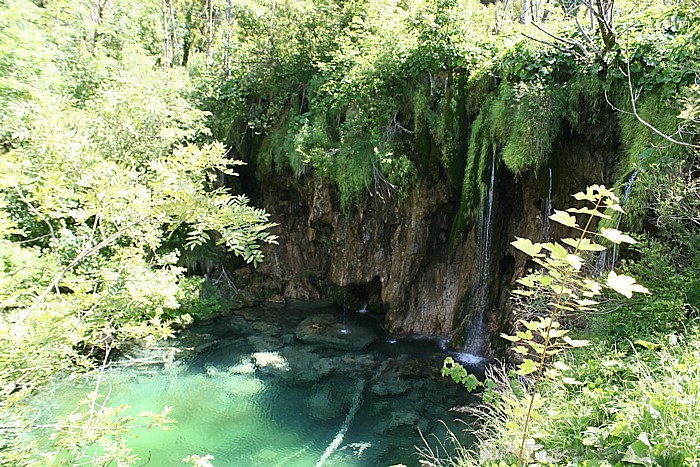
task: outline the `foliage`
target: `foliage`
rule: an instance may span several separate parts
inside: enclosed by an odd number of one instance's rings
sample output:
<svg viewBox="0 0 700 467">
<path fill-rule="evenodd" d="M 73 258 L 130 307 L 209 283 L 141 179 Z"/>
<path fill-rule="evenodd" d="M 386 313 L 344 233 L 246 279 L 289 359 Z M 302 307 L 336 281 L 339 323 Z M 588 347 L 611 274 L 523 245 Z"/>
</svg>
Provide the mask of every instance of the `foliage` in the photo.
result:
<svg viewBox="0 0 700 467">
<path fill-rule="evenodd" d="M 649 293 L 647 289 L 636 282 L 635 278 L 610 271 L 604 285 L 584 273 L 585 256 L 595 252 L 605 251 L 605 247 L 594 241 L 596 237 L 615 243 L 636 243 L 634 239 L 616 229 L 602 227 L 598 234 L 594 228 L 598 219 L 611 217 L 604 210 L 623 212 L 618 199 L 613 192 L 602 186 L 594 185 L 574 195 L 576 201 L 584 202 L 584 206 L 556 212 L 549 218 L 579 233 L 578 237 L 564 238 L 559 242 L 535 243 L 527 239 L 519 238 L 510 244 L 526 254 L 541 268 L 517 280 L 524 288 L 513 292 L 523 297 L 537 299 L 541 304 L 517 321 L 523 330 L 516 330 L 515 335 L 501 334 L 504 338 L 517 345 L 511 349 L 522 359 L 513 374 L 525 379 L 527 383 L 503 381 L 500 392 L 491 389 L 491 394 L 498 394 L 495 415 L 485 415 L 486 420 L 506 420 L 502 443 L 498 448 L 504 457 L 512 456 L 520 466 L 529 464 L 531 456 L 542 447 L 539 443 L 547 435 L 531 429 L 550 403 L 539 387 L 548 380 L 559 384 L 576 386 L 584 383 L 567 374 L 572 368 L 561 359 L 563 351 L 591 345 L 588 340 L 571 338 L 569 329 L 563 328 L 561 318 L 593 310 L 604 286 L 630 299 L 634 293 Z M 446 360 L 443 372 L 470 389 L 474 389 L 479 385 L 460 366 Z M 577 215 L 581 215 L 586 221 L 582 224 L 578 224 Z"/>
<path fill-rule="evenodd" d="M 178 327 L 188 325 L 204 305 L 199 298 L 202 279 L 186 277 L 187 270 L 178 264 L 182 249 L 221 248 L 254 265 L 263 259 L 260 242 L 275 243 L 267 213 L 250 205 L 247 196 L 233 193 L 221 183 L 224 176 L 235 176 L 234 167 L 243 163 L 229 159 L 225 145 L 210 139 L 206 112 L 197 107 L 187 70 L 157 67 L 158 57 L 151 55 L 158 33 L 151 29 L 154 10 L 149 2 L 67 2 L 56 0 L 39 7 L 29 1 L 9 0 L 0 8 L 0 66 L 1 136 L 0 185 L 0 406 L 2 419 L 22 419 L 21 401 L 54 373 L 94 369 L 95 360 L 135 338 L 147 343 L 171 337 Z M 53 428 L 56 462 L 132 463 L 124 435 L 141 422 L 123 414 L 123 408 L 96 402 L 97 389 L 89 404 Z M 2 461 L 12 462 L 26 455 L 12 451 L 19 445 L 10 443 L 0 449 Z M 167 423 L 166 414 L 147 416 Z M 175 245 L 172 238 L 184 239 Z"/>
</svg>

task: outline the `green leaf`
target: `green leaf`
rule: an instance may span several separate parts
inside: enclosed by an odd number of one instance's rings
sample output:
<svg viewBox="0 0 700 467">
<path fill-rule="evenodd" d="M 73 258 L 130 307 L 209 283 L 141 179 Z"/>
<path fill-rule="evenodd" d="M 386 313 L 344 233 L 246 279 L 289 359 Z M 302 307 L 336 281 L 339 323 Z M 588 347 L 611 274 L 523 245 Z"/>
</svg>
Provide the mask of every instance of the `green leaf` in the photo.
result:
<svg viewBox="0 0 700 467">
<path fill-rule="evenodd" d="M 523 296 L 528 297 L 535 295 L 535 293 L 537 292 L 533 291 L 515 290 L 511 293 Z"/>
<path fill-rule="evenodd" d="M 516 282 L 526 287 L 537 287 L 537 282 L 539 282 L 540 278 L 540 276 L 535 274 L 530 274 L 530 275 L 519 278 Z"/>
<path fill-rule="evenodd" d="M 529 340 L 533 338 L 534 337 L 531 331 L 529 330 L 528 330 L 524 332 L 516 332 L 516 336 L 521 339 Z"/>
<path fill-rule="evenodd" d="M 540 327 L 538 321 L 534 321 L 520 320 L 521 323 L 528 329 L 532 331 L 536 330 Z"/>
<path fill-rule="evenodd" d="M 601 235 L 613 243 L 618 244 L 623 242 L 633 244 L 638 242 L 630 236 L 616 229 L 602 227 L 601 231 Z"/>
<path fill-rule="evenodd" d="M 619 202 L 619 200 L 612 190 L 608 190 L 605 186 L 601 185 L 592 185 L 587 187 L 585 193 L 583 192 L 576 193 L 573 197 L 578 200 L 586 200 L 596 204 L 599 200 L 607 198 L 611 201 Z"/>
<path fill-rule="evenodd" d="M 645 348 L 651 350 L 657 350 L 662 347 L 662 345 L 648 341 L 640 339 L 634 342 L 635 344 L 640 345 Z"/>
<path fill-rule="evenodd" d="M 514 348 L 513 347 L 513 351 L 519 354 L 526 355 L 529 353 L 529 350 L 524 346 L 521 345 Z"/>
<path fill-rule="evenodd" d="M 578 272 L 581 268 L 583 263 L 583 259 L 579 256 L 574 254 L 568 254 L 565 259 L 566 262 Z"/>
<path fill-rule="evenodd" d="M 570 215 L 564 211 L 555 210 L 555 214 L 549 216 L 550 219 L 554 221 L 564 225 L 568 227 L 574 228 L 579 226 L 576 221 L 576 218 Z"/>
<path fill-rule="evenodd" d="M 548 243 L 544 245 L 544 248 L 551 252 L 551 258 L 556 259 L 562 260 L 566 258 L 568 251 L 561 245 L 557 243 Z"/>
<path fill-rule="evenodd" d="M 590 309 L 589 307 L 596 306 L 599 302 L 587 299 L 583 299 L 581 300 L 574 300 L 575 303 L 582 309 Z"/>
<path fill-rule="evenodd" d="M 634 292 L 648 294 L 651 292 L 642 285 L 636 283 L 636 279 L 632 277 L 624 275 L 618 275 L 613 271 L 611 271 L 608 276 L 606 283 L 607 286 L 630 299 Z"/>
</svg>

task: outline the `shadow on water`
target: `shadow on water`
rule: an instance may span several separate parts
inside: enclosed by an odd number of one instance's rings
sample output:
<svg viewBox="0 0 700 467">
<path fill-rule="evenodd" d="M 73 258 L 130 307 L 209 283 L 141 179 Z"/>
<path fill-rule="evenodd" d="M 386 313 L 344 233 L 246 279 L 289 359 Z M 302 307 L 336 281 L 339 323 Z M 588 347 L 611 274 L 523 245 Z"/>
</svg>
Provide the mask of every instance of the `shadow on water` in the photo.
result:
<svg viewBox="0 0 700 467">
<path fill-rule="evenodd" d="M 129 404 L 131 414 L 171 406 L 177 423 L 169 431 L 141 431 L 131 445 L 141 459 L 150 459 L 149 466 L 173 466 L 190 454 L 213 454 L 213 465 L 278 466 L 383 466 L 399 463 L 419 465 L 415 446 L 422 446 L 419 428 L 433 447 L 446 437 L 442 420 L 469 443 L 464 424 L 454 420 L 464 415 L 448 411 L 453 407 L 467 404 L 472 400 L 464 389 L 440 376 L 441 362 L 448 353 L 442 340 L 427 338 L 397 338 L 386 335 L 372 314 L 344 312 L 340 308 L 322 303 L 292 303 L 285 307 L 262 307 L 240 310 L 235 314 L 193 327 L 166 345 L 176 348 L 174 361 L 167 363 L 140 365 L 116 363 L 105 375 L 111 387 L 110 404 Z M 31 407 L 41 407 L 42 421 L 48 422 L 73 410 L 78 400 L 93 388 L 91 377 L 79 381 L 55 382 L 38 395 Z M 164 347 L 141 351 L 140 361 L 151 361 Z"/>
</svg>

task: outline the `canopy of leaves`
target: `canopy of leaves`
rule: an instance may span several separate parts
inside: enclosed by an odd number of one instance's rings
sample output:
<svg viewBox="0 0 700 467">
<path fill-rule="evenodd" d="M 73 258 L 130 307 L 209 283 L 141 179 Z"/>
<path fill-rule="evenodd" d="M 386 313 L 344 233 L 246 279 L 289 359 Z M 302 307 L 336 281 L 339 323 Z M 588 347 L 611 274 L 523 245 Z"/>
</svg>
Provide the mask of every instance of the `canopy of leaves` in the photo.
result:
<svg viewBox="0 0 700 467">
<path fill-rule="evenodd" d="M 0 3 L 0 406 L 7 410 L 48 376 L 62 369 L 91 366 L 93 356 L 132 338 L 156 339 L 171 336 L 176 325 L 186 324 L 199 298 L 200 279 L 188 277 L 178 262 L 181 249 L 218 244 L 254 265 L 262 260 L 259 242 L 275 242 L 265 211 L 249 206 L 247 197 L 229 192 L 220 182 L 222 175 L 234 176 L 233 165 L 223 144 L 211 140 L 206 124 L 208 113 L 198 108 L 186 69 L 157 66 L 160 52 L 147 37 L 158 42 L 159 34 L 152 16 L 159 10 L 149 2 L 46 2 L 40 7 L 26 0 L 7 0 Z M 174 246 L 172 236 L 187 238 L 186 243 Z"/>
</svg>

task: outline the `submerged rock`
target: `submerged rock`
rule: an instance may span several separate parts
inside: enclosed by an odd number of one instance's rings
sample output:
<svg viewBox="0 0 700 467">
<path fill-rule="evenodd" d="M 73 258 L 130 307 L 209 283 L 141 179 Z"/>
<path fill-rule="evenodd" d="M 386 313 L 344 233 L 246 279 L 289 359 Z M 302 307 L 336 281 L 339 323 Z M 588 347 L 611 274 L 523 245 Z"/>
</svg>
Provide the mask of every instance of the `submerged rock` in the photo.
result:
<svg viewBox="0 0 700 467">
<path fill-rule="evenodd" d="M 297 338 L 305 343 L 344 350 L 360 350 L 365 348 L 377 338 L 376 334 L 366 328 L 362 328 L 351 323 L 346 323 L 340 322 L 336 316 L 329 314 L 318 314 L 305 319 L 297 326 L 295 334 Z"/>
<path fill-rule="evenodd" d="M 287 360 L 283 356 L 276 352 L 256 352 L 252 355 L 252 359 L 257 367 L 266 367 L 285 371 L 289 370 L 289 366 Z"/>
<path fill-rule="evenodd" d="M 413 412 L 404 412 L 393 415 L 388 422 L 387 427 L 390 431 L 403 427 L 419 428 L 422 431 L 426 431 L 430 426 L 430 421 Z"/>
<path fill-rule="evenodd" d="M 350 404 L 346 394 L 338 394 L 338 391 L 334 391 L 331 385 L 326 384 L 321 387 L 321 389 L 315 392 L 305 399 L 305 404 L 313 418 L 320 420 L 329 420 L 340 417 L 346 412 Z"/>
<path fill-rule="evenodd" d="M 274 351 L 279 349 L 283 347 L 283 342 L 276 338 L 266 336 L 256 335 L 252 335 L 254 336 L 249 336 L 246 340 L 256 351 L 261 352 L 265 352 Z"/>
</svg>

